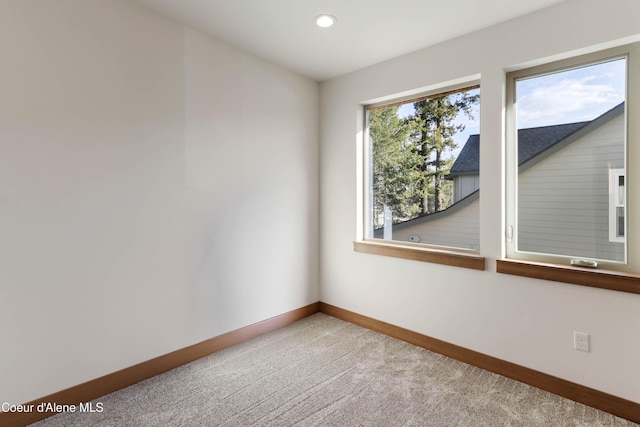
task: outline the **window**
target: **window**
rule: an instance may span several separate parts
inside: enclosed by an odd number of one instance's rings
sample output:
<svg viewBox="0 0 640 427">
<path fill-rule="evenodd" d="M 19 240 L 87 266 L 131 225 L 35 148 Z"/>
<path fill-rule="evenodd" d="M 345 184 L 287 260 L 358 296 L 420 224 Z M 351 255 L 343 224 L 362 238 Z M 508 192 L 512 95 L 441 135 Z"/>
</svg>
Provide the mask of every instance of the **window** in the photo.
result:
<svg viewBox="0 0 640 427">
<path fill-rule="evenodd" d="M 365 106 L 365 161 L 364 240 L 375 243 L 396 244 L 447 251 L 465 251 L 476 256 L 479 247 L 479 86 L 455 88 L 402 101 Z"/>
<path fill-rule="evenodd" d="M 625 186 L 624 182 L 625 180 L 624 169 L 611 169 L 609 172 L 609 242 L 624 242 L 625 230 Z"/>
<path fill-rule="evenodd" d="M 634 176 L 639 157 L 634 147 L 637 130 L 626 120 L 636 103 L 638 90 L 632 76 L 638 76 L 636 59 L 637 44 L 515 72 L 508 74 L 506 187 L 506 257 L 518 260 L 633 272 L 639 269 L 638 254 L 629 252 L 634 235 L 628 234 L 636 224 L 630 224 L 628 212 L 636 201 L 629 200 L 629 186 L 635 187 L 638 180 Z"/>
</svg>

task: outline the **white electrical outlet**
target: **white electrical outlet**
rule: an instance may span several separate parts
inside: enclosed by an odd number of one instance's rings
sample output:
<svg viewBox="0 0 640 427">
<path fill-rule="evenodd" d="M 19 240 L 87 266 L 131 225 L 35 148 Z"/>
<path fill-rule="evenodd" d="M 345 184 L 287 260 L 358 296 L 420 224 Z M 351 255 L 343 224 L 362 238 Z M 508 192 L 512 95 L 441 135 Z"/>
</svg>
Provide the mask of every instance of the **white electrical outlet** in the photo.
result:
<svg viewBox="0 0 640 427">
<path fill-rule="evenodd" d="M 590 345 L 589 334 L 574 331 L 574 349 L 581 351 L 589 352 L 590 350 Z"/>
</svg>

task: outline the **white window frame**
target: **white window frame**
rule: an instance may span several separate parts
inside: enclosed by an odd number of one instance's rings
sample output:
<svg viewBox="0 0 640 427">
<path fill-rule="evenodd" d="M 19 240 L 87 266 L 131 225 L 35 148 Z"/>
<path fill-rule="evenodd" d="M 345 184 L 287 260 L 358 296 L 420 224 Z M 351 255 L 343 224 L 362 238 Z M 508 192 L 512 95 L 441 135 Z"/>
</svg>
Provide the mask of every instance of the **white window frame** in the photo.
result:
<svg viewBox="0 0 640 427">
<path fill-rule="evenodd" d="M 546 265 L 570 266 L 573 257 L 525 252 L 517 250 L 518 237 L 517 222 L 518 157 L 516 143 L 517 133 L 515 117 L 515 84 L 517 80 L 589 65 L 625 57 L 627 61 L 627 78 L 625 108 L 626 139 L 625 146 L 625 218 L 631 218 L 634 212 L 640 211 L 640 198 L 634 197 L 628 198 L 631 193 L 628 188 L 640 188 L 640 121 L 627 119 L 631 117 L 639 117 L 640 91 L 640 79 L 634 77 L 640 75 L 640 42 L 589 54 L 558 61 L 530 68 L 516 70 L 507 74 L 506 89 L 507 98 L 506 107 L 505 190 L 505 240 L 503 258 L 507 261 L 511 260 L 517 263 L 542 263 Z M 640 243 L 640 226 L 627 220 L 625 224 L 626 254 L 626 262 L 596 260 L 599 269 L 619 271 L 629 273 L 640 273 L 640 248 L 636 249 L 635 244 Z"/>
<path fill-rule="evenodd" d="M 440 97 L 461 92 L 472 89 L 479 89 L 480 87 L 478 80 L 452 86 L 448 86 L 405 98 L 397 98 L 392 100 L 366 105 L 364 105 L 364 117 L 365 121 L 363 146 L 365 151 L 363 169 L 365 173 L 364 186 L 364 200 L 363 211 L 365 216 L 364 221 L 365 230 L 364 231 L 365 240 L 375 241 L 382 240 L 391 243 L 395 242 L 401 244 L 407 243 L 399 240 L 393 240 L 391 230 L 391 212 L 386 210 L 385 205 L 384 218 L 384 237 L 381 239 L 368 236 L 373 231 L 373 215 L 370 211 L 373 201 L 373 190 L 370 182 L 372 159 L 371 141 L 369 131 L 368 114 L 368 110 L 373 108 L 388 107 L 416 102 L 420 100 Z M 431 247 L 436 249 L 440 249 L 465 252 L 480 252 L 478 250 L 449 246 L 444 246 L 428 243 L 430 242 L 422 242 L 419 246 Z"/>
<path fill-rule="evenodd" d="M 609 241 L 614 242 L 625 242 L 625 232 L 623 232 L 621 236 L 618 232 L 618 217 L 617 212 L 620 207 L 625 211 L 626 187 L 626 183 L 623 186 L 623 192 L 621 195 L 619 184 L 619 180 L 621 176 L 626 182 L 625 174 L 625 170 L 621 168 L 609 170 Z M 626 229 L 626 211 L 623 215 L 625 226 Z"/>
<path fill-rule="evenodd" d="M 395 257 L 414 260 L 480 270 L 485 270 L 485 258 L 476 250 L 432 245 L 427 242 L 421 242 L 412 235 L 409 242 L 391 240 L 369 237 L 372 221 L 370 207 L 373 195 L 369 180 L 371 169 L 371 158 L 368 119 L 367 109 L 378 107 L 398 105 L 438 96 L 480 86 L 479 76 L 475 78 L 461 79 L 454 83 L 413 92 L 405 96 L 392 96 L 361 104 L 362 108 L 362 139 L 359 143 L 363 152 L 359 156 L 359 164 L 358 168 L 362 173 L 361 179 L 360 200 L 358 211 L 360 218 L 357 222 L 361 225 L 357 240 L 353 242 L 353 250 L 358 252 Z"/>
</svg>

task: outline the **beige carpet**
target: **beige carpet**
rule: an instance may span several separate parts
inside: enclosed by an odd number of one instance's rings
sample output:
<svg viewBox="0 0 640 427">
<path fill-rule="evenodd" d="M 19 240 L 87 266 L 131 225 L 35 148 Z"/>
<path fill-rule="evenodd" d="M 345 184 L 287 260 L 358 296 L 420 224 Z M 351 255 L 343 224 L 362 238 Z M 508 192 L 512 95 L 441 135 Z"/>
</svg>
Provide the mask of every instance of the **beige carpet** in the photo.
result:
<svg viewBox="0 0 640 427">
<path fill-rule="evenodd" d="M 104 405 L 103 413 L 60 414 L 35 424 L 39 426 L 352 426 L 637 426 L 633 423 L 583 405 L 322 314 L 316 314 L 291 325 L 96 400 Z"/>
</svg>

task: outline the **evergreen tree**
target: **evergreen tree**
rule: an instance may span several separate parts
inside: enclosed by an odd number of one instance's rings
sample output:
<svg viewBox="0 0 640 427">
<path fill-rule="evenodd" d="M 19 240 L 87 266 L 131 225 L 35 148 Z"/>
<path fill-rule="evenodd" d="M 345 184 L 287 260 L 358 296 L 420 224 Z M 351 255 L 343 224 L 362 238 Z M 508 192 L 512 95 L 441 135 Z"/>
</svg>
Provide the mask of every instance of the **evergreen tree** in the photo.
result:
<svg viewBox="0 0 640 427">
<path fill-rule="evenodd" d="M 455 124 L 455 120 L 461 112 L 472 118 L 472 107 L 479 102 L 479 95 L 470 95 L 466 92 L 456 93 L 456 94 L 422 100 L 414 103 L 415 113 L 407 121 L 412 129 L 416 152 L 421 158 L 420 168 L 423 182 L 423 192 L 421 204 L 422 213 L 436 212 L 446 208 L 451 204 L 452 196 L 449 189 L 449 195 L 442 190 L 446 187 L 452 188 L 448 183 L 444 183 L 444 176 L 448 174 L 453 163 L 453 158 L 446 158 L 446 154 L 457 147 L 452 136 L 465 129 L 463 124 Z"/>
<path fill-rule="evenodd" d="M 391 209 L 393 223 L 409 220 L 417 216 L 420 212 L 420 202 L 422 195 L 422 185 L 421 158 L 415 150 L 410 136 L 412 132 L 412 124 L 400 118 L 398 114 L 398 107 L 390 107 L 369 111 L 369 128 L 372 152 L 373 206 L 373 218 L 374 228 L 381 228 L 384 223 L 384 205 Z"/>
</svg>

